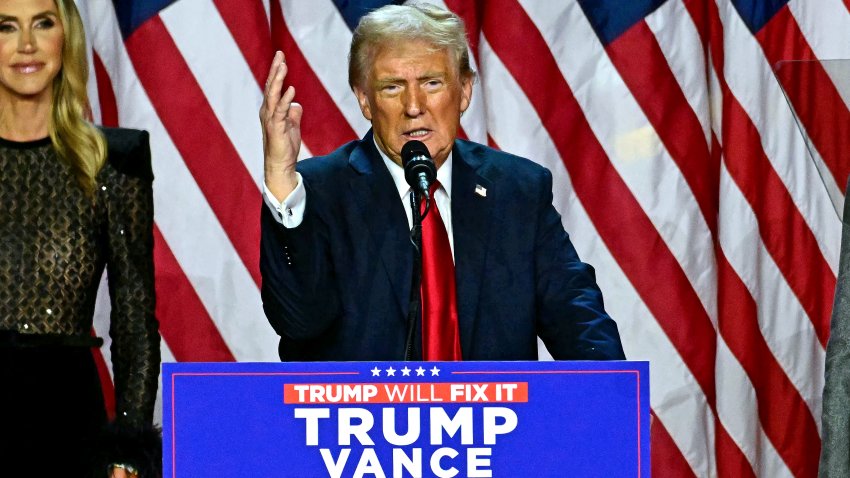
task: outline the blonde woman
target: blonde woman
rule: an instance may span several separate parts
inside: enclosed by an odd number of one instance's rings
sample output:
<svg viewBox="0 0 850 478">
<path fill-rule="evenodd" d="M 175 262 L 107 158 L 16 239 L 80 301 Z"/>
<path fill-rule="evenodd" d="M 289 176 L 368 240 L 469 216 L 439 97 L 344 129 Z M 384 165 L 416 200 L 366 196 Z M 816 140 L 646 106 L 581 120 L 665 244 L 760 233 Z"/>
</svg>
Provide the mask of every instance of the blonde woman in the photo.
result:
<svg viewBox="0 0 850 478">
<path fill-rule="evenodd" d="M 154 316 L 152 176 L 147 132 L 121 129 L 98 129 L 87 121 L 85 40 L 81 19 L 72 0 L 0 0 L 0 424 L 0 476 L 10 476 L 8 471 L 55 469 L 60 476 L 92 476 L 88 469 L 94 466 L 95 476 L 157 476 L 161 465 L 156 433 L 151 426 L 160 360 L 158 326 Z M 116 418 L 108 427 L 104 399 L 91 349 L 102 341 L 91 335 L 95 294 L 103 269 L 107 268 L 111 303 L 111 358 L 114 371 Z M 109 451 L 95 443 L 111 445 Z"/>
</svg>

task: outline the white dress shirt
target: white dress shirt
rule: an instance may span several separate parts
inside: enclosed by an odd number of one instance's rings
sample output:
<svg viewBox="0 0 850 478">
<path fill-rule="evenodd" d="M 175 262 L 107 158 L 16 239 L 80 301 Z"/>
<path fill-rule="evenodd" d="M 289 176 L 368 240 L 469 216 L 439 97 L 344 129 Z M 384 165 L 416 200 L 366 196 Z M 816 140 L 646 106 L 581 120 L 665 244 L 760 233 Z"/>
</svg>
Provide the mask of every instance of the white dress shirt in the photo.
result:
<svg viewBox="0 0 850 478">
<path fill-rule="evenodd" d="M 264 182 L 263 187 L 264 201 L 275 219 L 286 228 L 294 228 L 301 224 L 306 206 L 306 192 L 301 174 L 296 172 L 297 180 L 296 188 L 281 202 L 276 199 Z M 453 256 L 454 256 L 453 228 L 451 218 L 451 205 L 452 153 L 437 170 L 437 178 L 441 186 L 434 194 L 433 202 L 435 201 L 442 219 L 446 227 L 449 241 Z M 394 182 L 406 213 L 409 227 L 412 227 L 412 214 L 409 197 L 410 188 L 406 181 L 403 168 L 388 158 L 376 145 L 384 163 L 388 169 Z M 435 212 L 433 207 L 429 215 Z"/>
</svg>

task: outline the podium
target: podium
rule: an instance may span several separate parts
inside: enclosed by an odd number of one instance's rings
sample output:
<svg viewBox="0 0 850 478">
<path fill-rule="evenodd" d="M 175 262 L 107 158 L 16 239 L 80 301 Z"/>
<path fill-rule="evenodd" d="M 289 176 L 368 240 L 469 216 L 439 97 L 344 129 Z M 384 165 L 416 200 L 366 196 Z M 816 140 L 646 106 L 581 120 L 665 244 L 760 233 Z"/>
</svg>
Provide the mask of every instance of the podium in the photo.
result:
<svg viewBox="0 0 850 478">
<path fill-rule="evenodd" d="M 203 476 L 230 477 L 455 477 L 650 477 L 648 362 L 348 362 L 322 363 L 163 363 L 163 477 L 176 478 Z"/>
</svg>

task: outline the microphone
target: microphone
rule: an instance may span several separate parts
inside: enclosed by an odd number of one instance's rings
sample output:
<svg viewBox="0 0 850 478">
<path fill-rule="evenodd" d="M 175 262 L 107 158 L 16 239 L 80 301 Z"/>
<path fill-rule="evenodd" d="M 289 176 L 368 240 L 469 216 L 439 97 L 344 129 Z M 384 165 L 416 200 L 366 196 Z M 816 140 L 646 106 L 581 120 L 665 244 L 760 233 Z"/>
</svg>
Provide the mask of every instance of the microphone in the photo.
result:
<svg viewBox="0 0 850 478">
<path fill-rule="evenodd" d="M 429 198 L 429 190 L 430 186 L 436 179 L 437 170 L 435 165 L 425 144 L 417 140 L 411 140 L 404 144 L 401 151 L 401 157 L 407 183 L 416 191 L 420 193 L 422 197 Z"/>
<path fill-rule="evenodd" d="M 436 181 L 437 169 L 425 144 L 417 140 L 412 140 L 405 143 L 401 150 L 401 158 L 406 180 L 413 192 L 410 196 L 410 201 L 412 217 L 412 227 L 410 233 L 410 240 L 415 251 L 412 272 L 412 283 L 410 299 L 410 306 L 408 310 L 408 328 L 405 346 L 405 360 L 409 361 L 413 359 L 415 325 L 420 314 L 421 297 L 420 292 L 420 287 L 422 276 L 422 220 L 428 213 L 430 206 L 430 185 Z M 425 210 L 420 214 L 419 205 L 420 198 L 425 198 Z"/>
</svg>

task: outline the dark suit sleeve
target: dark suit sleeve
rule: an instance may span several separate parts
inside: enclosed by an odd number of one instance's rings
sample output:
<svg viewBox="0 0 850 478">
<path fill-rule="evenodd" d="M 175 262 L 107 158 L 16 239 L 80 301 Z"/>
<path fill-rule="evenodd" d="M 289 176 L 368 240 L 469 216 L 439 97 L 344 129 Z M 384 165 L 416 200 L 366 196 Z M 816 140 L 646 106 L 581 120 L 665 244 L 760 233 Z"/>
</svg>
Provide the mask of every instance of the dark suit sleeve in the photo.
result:
<svg viewBox="0 0 850 478">
<path fill-rule="evenodd" d="M 554 358 L 560 360 L 621 360 L 625 359 L 616 324 L 605 312 L 601 293 L 596 283 L 594 269 L 589 265 L 581 262 L 563 227 L 560 216 L 552 204 L 552 178 L 549 170 L 544 170 L 538 209 L 535 251 L 536 273 L 537 332 Z"/>
<path fill-rule="evenodd" d="M 296 228 L 288 229 L 276 221 L 266 205 L 262 204 L 261 221 L 261 252 L 260 265 L 262 276 L 262 297 L 265 314 L 275 330 L 283 339 L 297 342 L 313 340 L 326 332 L 341 314 L 340 302 L 334 279 L 335 275 L 330 250 L 327 225 L 322 218 L 321 203 L 305 181 L 307 189 L 307 203 L 302 223 Z"/>
<path fill-rule="evenodd" d="M 819 472 L 819 477 L 850 477 L 850 225 L 850 201 L 845 201 L 844 220 L 838 277 L 831 323 L 831 331 L 826 351 L 825 372 L 825 387 L 823 393 L 822 428 L 822 447 Z"/>
</svg>

